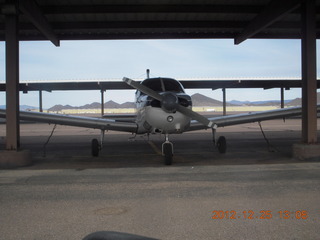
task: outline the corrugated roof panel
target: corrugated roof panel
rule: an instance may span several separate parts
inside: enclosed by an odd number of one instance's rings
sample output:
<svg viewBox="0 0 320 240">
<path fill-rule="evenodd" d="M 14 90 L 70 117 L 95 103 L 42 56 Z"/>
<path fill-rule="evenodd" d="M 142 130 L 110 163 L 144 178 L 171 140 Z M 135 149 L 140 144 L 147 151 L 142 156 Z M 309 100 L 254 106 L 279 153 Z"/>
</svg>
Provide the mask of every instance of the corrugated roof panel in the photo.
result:
<svg viewBox="0 0 320 240">
<path fill-rule="evenodd" d="M 223 38 L 228 37 L 233 38 L 236 34 L 241 32 L 245 26 L 257 16 L 271 0 L 269 0 L 188 0 L 70 0 L 36 0 L 52 28 L 54 33 L 61 39 L 111 39 L 164 38 Z M 292 13 L 286 15 L 281 19 L 254 36 L 254 37 L 277 38 L 296 38 L 300 36 L 300 19 L 299 8 Z M 20 15 L 20 36 L 21 40 L 46 39 L 32 24 L 24 15 Z M 0 15 L 0 40 L 4 40 L 4 15 Z M 318 25 L 320 28 L 320 0 L 316 0 L 317 8 L 316 7 Z M 3 7 L 4 0 L 0 0 L 0 6 Z M 318 35 L 320 38 L 320 29 L 318 29 Z"/>
</svg>

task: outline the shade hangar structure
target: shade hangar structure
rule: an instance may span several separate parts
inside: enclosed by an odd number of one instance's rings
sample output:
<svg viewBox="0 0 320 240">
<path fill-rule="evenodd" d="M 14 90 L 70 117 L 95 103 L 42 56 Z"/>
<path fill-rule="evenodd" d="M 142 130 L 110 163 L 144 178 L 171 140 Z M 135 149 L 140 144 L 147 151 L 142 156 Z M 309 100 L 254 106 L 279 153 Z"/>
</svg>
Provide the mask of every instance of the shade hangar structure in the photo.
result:
<svg viewBox="0 0 320 240">
<path fill-rule="evenodd" d="M 187 1 L 175 0 L 80 0 L 0 0 L 0 41 L 6 41 L 6 100 L 7 104 L 6 149 L 10 152 L 16 152 L 19 148 L 19 41 L 48 40 L 58 47 L 62 40 L 124 39 L 174 39 L 229 38 L 234 39 L 235 44 L 239 44 L 249 38 L 280 39 L 301 39 L 302 59 L 302 97 L 303 101 L 302 136 L 302 142 L 307 145 L 317 143 L 316 91 L 317 87 L 316 74 L 316 40 L 320 35 L 320 0 L 314 0 L 219 0 L 213 1 L 207 0 Z"/>
<path fill-rule="evenodd" d="M 214 90 L 221 89 L 223 94 L 222 104 L 223 108 L 223 115 L 226 115 L 226 97 L 228 89 L 236 89 L 261 88 L 266 90 L 269 89 L 280 88 L 280 107 L 284 109 L 284 90 L 289 90 L 293 88 L 302 88 L 302 83 L 301 79 L 295 78 L 281 78 L 283 79 L 275 78 L 271 79 L 263 78 L 256 79 L 250 78 L 251 79 L 245 78 L 218 78 L 208 79 L 195 78 L 193 79 L 177 79 L 185 89 L 210 89 Z M 28 81 L 19 83 L 19 91 L 25 93 L 35 91 L 39 92 L 39 111 L 43 113 L 43 103 L 42 92 L 45 91 L 49 92 L 58 91 L 63 91 L 96 90 L 100 92 L 101 98 L 101 115 L 104 116 L 104 93 L 108 90 L 118 90 L 133 89 L 133 88 L 119 79 L 102 79 L 96 80 L 93 79 L 89 80 L 63 80 L 41 81 Z M 0 83 L 0 91 L 6 91 L 6 83 Z M 317 80 L 317 89 L 320 89 L 320 80 Z M 137 81 L 140 83 L 142 79 Z"/>
</svg>

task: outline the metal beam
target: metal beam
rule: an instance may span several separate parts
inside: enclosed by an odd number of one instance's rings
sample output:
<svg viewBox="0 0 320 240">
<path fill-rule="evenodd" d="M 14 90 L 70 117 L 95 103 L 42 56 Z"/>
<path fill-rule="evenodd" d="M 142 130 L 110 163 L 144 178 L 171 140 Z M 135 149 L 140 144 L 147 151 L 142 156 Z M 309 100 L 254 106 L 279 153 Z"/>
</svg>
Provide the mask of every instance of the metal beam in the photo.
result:
<svg viewBox="0 0 320 240">
<path fill-rule="evenodd" d="M 43 14 L 40 8 L 34 0 L 21 0 L 23 1 L 19 1 L 19 7 L 21 11 L 34 25 L 42 34 L 56 46 L 60 46 L 60 41 L 54 32 L 51 26 Z"/>
<path fill-rule="evenodd" d="M 301 0 L 274 0 L 270 2 L 270 3 L 260 14 L 255 17 L 239 35 L 235 37 L 235 44 L 239 44 L 249 38 L 253 36 L 278 20 L 288 13 L 299 7 L 300 5 Z"/>
<path fill-rule="evenodd" d="M 228 30 L 221 32 L 215 30 L 217 29 L 208 29 L 204 30 L 198 29 L 186 29 L 182 32 L 173 31 L 169 29 L 158 29 L 155 27 L 152 32 L 147 30 L 143 32 L 143 29 L 122 29 L 111 31 L 101 31 L 97 33 L 94 29 L 89 30 L 73 29 L 68 29 L 59 34 L 58 36 L 60 40 L 115 40 L 158 39 L 210 39 L 223 38 L 233 39 L 235 36 L 233 29 L 229 29 L 233 32 L 231 32 Z M 293 32 L 285 32 L 287 31 L 279 32 L 261 32 L 256 34 L 251 38 L 260 39 L 301 39 L 301 35 L 299 31 L 294 30 Z M 32 34 L 27 34 L 23 32 L 20 33 L 20 41 L 32 41 L 47 40 L 47 38 L 41 34 L 31 30 Z M 1 33 L 0 34 L 0 41 L 4 40 L 3 39 Z"/>
<path fill-rule="evenodd" d="M 74 29 L 72 30 L 95 29 L 130 29 L 134 28 L 136 32 L 138 29 L 145 29 L 149 28 L 158 29 L 166 28 L 167 29 L 180 28 L 185 29 L 189 29 L 189 32 L 193 28 L 243 28 L 247 22 L 243 21 L 181 21 L 171 21 L 169 20 L 163 21 L 158 21 L 114 21 L 110 22 L 104 21 L 98 21 L 66 22 L 53 22 L 52 25 L 55 29 L 63 30 L 67 30 Z M 27 24 L 22 24 L 22 28 L 27 30 L 33 27 Z M 288 24 L 292 27 L 292 23 L 285 23 L 279 27 L 284 28 Z"/>
<path fill-rule="evenodd" d="M 66 22 L 51 22 L 51 26 L 55 29 L 60 30 L 67 30 L 80 31 L 85 29 L 90 31 L 97 29 L 103 30 L 108 29 L 129 29 L 134 28 L 137 32 L 137 28 L 142 29 L 150 28 L 159 29 L 163 28 L 170 29 L 176 28 L 187 29 L 192 30 L 192 28 L 203 28 L 211 29 L 222 28 L 237 28 L 241 29 L 246 27 L 250 22 L 246 21 L 231 21 L 205 20 L 201 20 L 189 22 L 180 20 L 158 20 L 156 21 L 114 21 L 110 22 L 102 21 L 88 21 L 74 22 L 70 21 Z M 282 21 L 284 22 L 275 23 L 272 27 L 276 29 L 300 28 L 300 21 Z M 20 26 L 22 30 L 32 31 L 35 27 L 29 23 L 21 23 Z M 194 30 L 197 31 L 201 31 L 198 29 Z"/>
<path fill-rule="evenodd" d="M 248 14 L 253 13 L 260 12 L 262 7 L 261 5 L 249 5 L 213 4 L 199 4 L 201 5 L 193 4 L 124 4 L 103 4 L 99 5 L 89 4 L 84 4 L 82 5 L 52 5 L 44 6 L 43 10 L 45 14 L 85 14 L 83 13 L 92 14 L 119 13 L 161 13 L 223 13 L 227 13 L 231 12 L 235 14 L 240 13 Z"/>
<path fill-rule="evenodd" d="M 19 113 L 19 51 L 18 28 L 18 15 L 13 12 L 5 15 L 5 34 L 6 46 L 5 44 L 6 52 L 6 150 L 18 150 L 20 143 Z M 6 3 L 10 4 L 12 7 L 16 8 L 16 1 L 7 1 Z"/>
<path fill-rule="evenodd" d="M 317 103 L 316 92 L 317 87 L 316 84 L 316 25 L 315 4 L 315 0 L 306 0 L 302 2 L 301 13 L 302 11 L 302 39 L 301 43 L 302 55 L 302 119 L 302 141 L 309 144 L 317 142 L 317 120 L 316 101 Z"/>
<path fill-rule="evenodd" d="M 209 80 L 209 79 L 204 80 L 200 79 L 187 80 L 183 79 L 178 79 L 184 88 L 191 89 L 205 89 L 205 88 L 214 90 L 224 88 L 262 88 L 266 89 L 277 88 L 285 88 L 286 90 L 290 90 L 290 88 L 302 88 L 302 83 L 301 79 L 299 80 L 286 79 L 270 80 L 261 80 L 257 79 L 247 80 L 235 80 L 227 79 L 223 80 L 213 79 Z M 93 81 L 85 82 L 87 81 L 72 82 L 68 81 L 62 82 L 63 81 L 53 82 L 40 82 L 20 83 L 19 88 L 20 91 L 28 92 L 29 91 L 37 91 L 41 90 L 50 92 L 53 91 L 76 90 L 97 90 L 106 89 L 115 90 L 134 89 L 119 79 L 118 81 Z M 0 91 L 6 91 L 6 84 L 0 82 Z M 317 80 L 317 88 L 320 88 L 320 80 Z"/>
</svg>

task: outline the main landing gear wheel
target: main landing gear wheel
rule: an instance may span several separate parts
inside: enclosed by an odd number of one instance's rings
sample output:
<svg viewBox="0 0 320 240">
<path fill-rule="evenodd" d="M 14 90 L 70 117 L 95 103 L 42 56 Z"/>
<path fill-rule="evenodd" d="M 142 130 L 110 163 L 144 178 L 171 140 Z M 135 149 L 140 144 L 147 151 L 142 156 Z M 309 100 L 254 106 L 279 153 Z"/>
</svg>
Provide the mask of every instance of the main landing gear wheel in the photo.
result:
<svg viewBox="0 0 320 240">
<path fill-rule="evenodd" d="M 224 136 L 220 136 L 218 139 L 216 146 L 217 146 L 219 153 L 226 153 L 226 138 Z"/>
<path fill-rule="evenodd" d="M 172 143 L 168 142 L 164 142 L 162 148 L 165 161 L 165 165 L 170 165 L 172 164 L 173 154 L 173 147 Z"/>
<path fill-rule="evenodd" d="M 92 156 L 96 157 L 99 156 L 100 147 L 99 143 L 97 139 L 93 139 L 92 141 L 91 148 L 92 152 Z"/>
</svg>

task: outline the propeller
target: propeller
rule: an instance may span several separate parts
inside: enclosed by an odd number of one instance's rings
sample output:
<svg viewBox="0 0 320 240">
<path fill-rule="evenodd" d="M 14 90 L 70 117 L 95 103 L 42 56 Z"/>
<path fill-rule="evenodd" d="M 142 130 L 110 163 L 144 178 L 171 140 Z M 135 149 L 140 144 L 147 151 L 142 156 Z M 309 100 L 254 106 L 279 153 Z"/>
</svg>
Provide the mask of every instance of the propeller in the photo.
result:
<svg viewBox="0 0 320 240">
<path fill-rule="evenodd" d="M 129 78 L 124 77 L 123 80 L 125 82 L 129 85 L 136 89 L 153 98 L 161 102 L 161 106 L 164 111 L 169 112 L 173 112 L 177 111 L 191 118 L 192 119 L 196 120 L 209 128 L 216 128 L 216 125 L 205 117 L 195 112 L 190 109 L 179 104 L 179 101 L 177 96 L 173 93 L 168 92 L 161 95 L 157 92 L 141 84 L 140 84 Z"/>
</svg>

